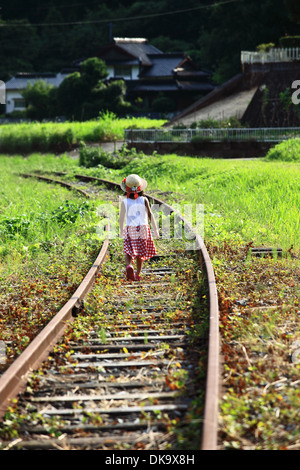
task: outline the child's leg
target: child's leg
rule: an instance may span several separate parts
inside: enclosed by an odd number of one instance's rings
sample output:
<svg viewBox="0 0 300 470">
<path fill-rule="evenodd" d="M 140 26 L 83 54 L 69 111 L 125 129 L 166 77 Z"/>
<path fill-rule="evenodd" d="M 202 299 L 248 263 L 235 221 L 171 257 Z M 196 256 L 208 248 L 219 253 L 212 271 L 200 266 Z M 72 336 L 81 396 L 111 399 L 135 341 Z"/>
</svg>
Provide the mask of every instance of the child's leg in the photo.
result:
<svg viewBox="0 0 300 470">
<path fill-rule="evenodd" d="M 131 256 L 127 254 L 125 254 L 125 262 L 127 267 L 129 264 L 131 264 L 132 260 Z"/>
<path fill-rule="evenodd" d="M 125 255 L 126 271 L 126 275 L 128 280 L 135 280 L 134 270 L 132 264 L 132 259 L 130 255 L 126 254 Z"/>
<path fill-rule="evenodd" d="M 137 260 L 137 264 L 136 275 L 139 276 L 141 272 L 143 264 L 143 260 L 142 259 L 138 257 Z"/>
</svg>

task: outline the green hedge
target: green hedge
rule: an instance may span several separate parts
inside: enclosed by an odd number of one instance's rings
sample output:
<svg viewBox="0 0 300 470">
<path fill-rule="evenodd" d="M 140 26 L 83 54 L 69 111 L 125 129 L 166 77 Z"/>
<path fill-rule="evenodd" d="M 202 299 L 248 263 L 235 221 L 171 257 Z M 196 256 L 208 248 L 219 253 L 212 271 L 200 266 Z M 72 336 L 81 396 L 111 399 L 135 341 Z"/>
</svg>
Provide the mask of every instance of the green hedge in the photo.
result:
<svg viewBox="0 0 300 470">
<path fill-rule="evenodd" d="M 286 48 L 295 48 L 300 47 L 300 36 L 285 36 L 281 38 L 280 37 L 279 43 L 281 47 Z"/>
<path fill-rule="evenodd" d="M 300 161 L 300 139 L 291 139 L 280 143 L 270 149 L 266 156 L 266 159 L 272 161 L 276 160 L 279 161 Z"/>
</svg>

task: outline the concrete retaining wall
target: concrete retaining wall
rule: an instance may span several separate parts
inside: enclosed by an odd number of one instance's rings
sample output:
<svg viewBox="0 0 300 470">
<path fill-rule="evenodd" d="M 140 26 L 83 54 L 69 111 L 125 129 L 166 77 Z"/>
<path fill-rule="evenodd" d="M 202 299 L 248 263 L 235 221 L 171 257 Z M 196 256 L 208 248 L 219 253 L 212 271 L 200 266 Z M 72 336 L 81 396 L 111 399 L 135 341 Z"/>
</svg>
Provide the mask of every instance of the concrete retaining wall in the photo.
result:
<svg viewBox="0 0 300 470">
<path fill-rule="evenodd" d="M 142 151 L 146 154 L 151 154 L 155 151 L 160 154 L 170 154 L 175 153 L 182 156 L 193 156 L 217 158 L 245 158 L 264 157 L 270 148 L 277 144 L 274 142 L 257 142 L 253 141 L 235 142 L 207 142 L 187 143 L 180 143 L 176 142 L 172 143 L 166 142 L 149 143 L 137 142 L 127 142 L 128 148 L 135 148 L 139 151 Z"/>
</svg>

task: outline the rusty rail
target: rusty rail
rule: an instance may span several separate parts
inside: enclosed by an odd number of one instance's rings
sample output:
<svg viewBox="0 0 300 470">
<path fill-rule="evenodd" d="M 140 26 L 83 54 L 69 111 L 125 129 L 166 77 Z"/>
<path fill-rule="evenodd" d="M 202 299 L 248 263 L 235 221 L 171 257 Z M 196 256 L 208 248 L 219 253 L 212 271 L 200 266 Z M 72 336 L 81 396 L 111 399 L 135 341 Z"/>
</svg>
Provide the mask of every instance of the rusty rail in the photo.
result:
<svg viewBox="0 0 300 470">
<path fill-rule="evenodd" d="M 106 239 L 93 265 L 81 284 L 71 298 L 19 357 L 0 378 L 0 418 L 2 417 L 10 402 L 25 386 L 28 373 L 39 367 L 53 346 L 62 336 L 67 325 L 72 322 L 74 311 L 79 307 L 80 303 L 92 287 L 96 276 L 108 253 L 109 240 Z M 219 386 L 219 317 L 217 287 L 212 264 L 207 250 L 201 237 L 196 234 L 196 238 L 202 263 L 206 273 L 209 296 L 209 337 L 208 358 L 203 431 L 203 437 L 201 445 L 201 450 L 216 450 L 217 446 L 218 416 Z M 37 175 L 20 174 L 24 177 L 34 177 L 45 181 L 63 185 L 69 189 L 75 189 L 89 197 L 88 193 L 68 183 Z M 102 179 L 83 175 L 75 175 L 79 180 L 92 181 L 107 185 L 115 190 L 120 188 L 117 183 Z M 156 203 L 164 205 L 171 212 L 178 212 L 163 201 L 149 194 L 145 195 Z M 182 215 L 178 214 L 183 222 L 191 226 Z"/>
</svg>

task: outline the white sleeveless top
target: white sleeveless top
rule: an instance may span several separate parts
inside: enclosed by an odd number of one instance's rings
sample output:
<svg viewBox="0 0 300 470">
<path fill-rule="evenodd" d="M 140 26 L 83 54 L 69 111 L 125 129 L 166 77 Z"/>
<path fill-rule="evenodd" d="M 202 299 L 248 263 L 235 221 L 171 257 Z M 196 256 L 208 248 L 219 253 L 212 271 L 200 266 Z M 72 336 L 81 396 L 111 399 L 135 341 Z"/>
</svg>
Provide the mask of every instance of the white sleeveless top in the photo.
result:
<svg viewBox="0 0 300 470">
<path fill-rule="evenodd" d="M 148 219 L 147 212 L 145 204 L 145 198 L 142 196 L 140 196 L 136 199 L 132 199 L 128 198 L 124 199 L 124 201 L 126 212 L 126 216 L 127 226 L 139 226 L 148 224 Z"/>
</svg>

